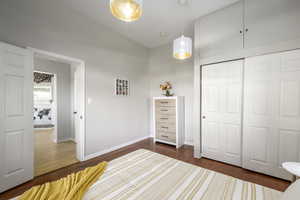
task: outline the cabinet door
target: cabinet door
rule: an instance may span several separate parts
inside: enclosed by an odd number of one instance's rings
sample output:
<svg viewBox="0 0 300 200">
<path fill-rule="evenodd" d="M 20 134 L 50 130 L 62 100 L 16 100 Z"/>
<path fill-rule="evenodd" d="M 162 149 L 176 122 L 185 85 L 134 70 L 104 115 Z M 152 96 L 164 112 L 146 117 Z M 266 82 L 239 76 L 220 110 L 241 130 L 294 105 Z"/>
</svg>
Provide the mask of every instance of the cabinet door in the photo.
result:
<svg viewBox="0 0 300 200">
<path fill-rule="evenodd" d="M 205 66 L 202 69 L 202 122 L 201 120 L 202 128 L 202 156 L 221 161 L 240 166 L 241 164 L 241 117 L 242 79 L 243 60 L 238 61 L 228 62 Z"/>
<path fill-rule="evenodd" d="M 199 50 L 200 54 L 200 59 L 209 58 L 222 55 L 226 55 L 229 53 L 233 53 L 238 51 L 243 48 L 243 33 L 240 31 L 243 30 L 243 2 L 238 2 L 226 8 L 213 13 L 201 18 L 197 22 L 195 26 L 195 47 Z"/>
<path fill-rule="evenodd" d="M 300 14 L 300 0 L 245 0 L 245 29 L 249 29 L 245 33 L 245 49 L 259 49 L 263 51 L 263 53 L 269 52 L 276 51 L 288 50 L 298 48 L 300 47 L 300 28 L 299 24 Z"/>
</svg>

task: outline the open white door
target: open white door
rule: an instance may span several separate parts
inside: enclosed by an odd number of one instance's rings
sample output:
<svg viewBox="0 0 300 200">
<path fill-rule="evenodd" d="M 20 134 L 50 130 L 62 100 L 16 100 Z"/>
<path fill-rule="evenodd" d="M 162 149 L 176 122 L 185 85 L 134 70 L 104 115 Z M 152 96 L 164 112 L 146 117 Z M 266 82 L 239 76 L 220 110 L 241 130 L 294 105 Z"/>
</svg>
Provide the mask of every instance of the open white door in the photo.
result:
<svg viewBox="0 0 300 200">
<path fill-rule="evenodd" d="M 76 151 L 76 156 L 78 160 L 83 161 L 84 159 L 84 148 L 83 150 L 84 145 L 82 145 L 82 142 L 84 142 L 84 128 L 85 130 L 84 123 L 84 101 L 85 96 L 84 91 L 84 70 L 82 66 L 76 66 L 74 73 L 74 117 L 75 131 Z"/>
<path fill-rule="evenodd" d="M 25 182 L 33 178 L 33 90 L 33 56 L 28 50 L 3 43 L 0 42 L 0 193 Z"/>
</svg>

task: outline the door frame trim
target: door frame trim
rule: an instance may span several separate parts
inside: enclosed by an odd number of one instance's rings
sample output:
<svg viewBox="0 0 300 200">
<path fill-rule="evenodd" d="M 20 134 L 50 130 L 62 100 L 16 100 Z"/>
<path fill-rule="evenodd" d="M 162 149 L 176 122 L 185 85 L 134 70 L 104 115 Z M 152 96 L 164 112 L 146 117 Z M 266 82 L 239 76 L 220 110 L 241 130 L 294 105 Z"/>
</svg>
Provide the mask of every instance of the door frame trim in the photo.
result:
<svg viewBox="0 0 300 200">
<path fill-rule="evenodd" d="M 81 132 L 80 130 L 79 138 L 79 142 L 75 145 L 79 145 L 79 148 L 75 148 L 79 150 L 80 151 L 75 154 L 80 156 L 76 158 L 80 161 L 85 161 L 85 150 L 86 130 L 86 70 L 85 63 L 83 60 L 59 54 L 30 47 L 27 47 L 27 48 L 31 53 L 32 51 L 32 55 L 37 54 L 41 54 L 47 56 L 51 58 L 55 58 L 62 61 L 66 62 L 70 64 L 75 64 L 82 68 L 82 75 L 84 84 L 83 89 L 83 93 L 84 97 L 82 100 L 82 104 L 83 106 L 82 111 L 83 121 L 82 123 L 83 127 Z"/>
</svg>

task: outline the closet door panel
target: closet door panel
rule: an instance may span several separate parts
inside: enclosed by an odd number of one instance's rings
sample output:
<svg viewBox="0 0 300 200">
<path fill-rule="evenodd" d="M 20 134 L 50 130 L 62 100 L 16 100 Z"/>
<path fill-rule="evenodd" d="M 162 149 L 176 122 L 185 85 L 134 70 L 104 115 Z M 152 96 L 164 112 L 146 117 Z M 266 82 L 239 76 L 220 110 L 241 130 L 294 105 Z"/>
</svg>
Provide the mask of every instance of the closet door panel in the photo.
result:
<svg viewBox="0 0 300 200">
<path fill-rule="evenodd" d="M 245 34 L 245 48 L 248 49 L 270 47 L 271 50 L 273 45 L 275 50 L 281 45 L 285 49 L 280 50 L 287 50 L 297 48 L 299 48 L 300 34 L 299 20 L 300 18 L 300 0 L 245 0 L 245 28 L 249 30 Z"/>
<path fill-rule="evenodd" d="M 279 167 L 281 167 L 280 164 L 284 162 L 295 161 L 299 160 L 299 152 L 300 132 L 298 131 L 281 130 L 279 133 L 279 153 L 278 155 Z M 290 149 L 286 147 L 291 146 L 298 147 Z"/>
<path fill-rule="evenodd" d="M 236 159 L 240 158 L 241 150 L 241 145 L 240 147 L 241 141 L 241 128 L 239 125 L 233 124 L 225 124 L 223 128 L 225 137 L 225 140 L 222 141 L 225 143 L 225 152 L 224 150 L 225 156 L 226 156 L 232 159 Z"/>
<path fill-rule="evenodd" d="M 202 72 L 203 76 L 203 99 L 202 97 L 203 102 L 206 106 L 202 108 L 203 114 L 202 116 L 205 121 L 202 125 L 202 131 L 203 133 L 202 138 L 203 142 L 202 144 L 203 152 L 213 159 L 219 159 L 221 150 L 219 143 L 220 139 L 220 135 L 219 130 L 220 130 L 219 113 L 220 108 L 219 101 L 220 95 L 219 78 L 221 75 L 216 66 L 209 67 L 204 67 Z"/>
<path fill-rule="evenodd" d="M 234 61 L 211 65 L 202 67 L 202 156 L 221 161 L 240 166 L 241 164 L 241 107 L 242 85 L 243 61 Z"/>
<path fill-rule="evenodd" d="M 280 67 L 278 77 L 279 86 L 278 89 L 278 94 L 279 114 L 278 119 L 279 125 L 277 133 L 278 144 L 278 148 L 276 164 L 278 168 L 278 173 L 282 176 L 289 176 L 285 170 L 281 167 L 282 162 L 300 162 L 300 51 L 297 50 L 278 54 L 280 58 Z"/>
<path fill-rule="evenodd" d="M 275 91 L 273 91 L 274 85 L 274 76 L 276 76 L 276 62 L 273 61 L 273 56 L 266 56 L 262 57 L 257 57 L 246 59 L 245 64 L 244 99 L 244 110 L 243 133 L 243 167 L 251 170 L 258 171 L 271 175 L 273 174 L 272 170 L 273 160 L 275 156 L 274 152 L 273 137 L 274 122 L 273 117 L 276 112 L 273 100 L 275 96 Z"/>
<path fill-rule="evenodd" d="M 243 145 L 243 167 L 249 169 L 285 179 L 291 179 L 291 175 L 289 174 L 281 167 L 283 162 L 300 162 L 300 50 L 288 52 L 249 58 L 245 62 L 245 75 L 244 98 Z"/>
</svg>

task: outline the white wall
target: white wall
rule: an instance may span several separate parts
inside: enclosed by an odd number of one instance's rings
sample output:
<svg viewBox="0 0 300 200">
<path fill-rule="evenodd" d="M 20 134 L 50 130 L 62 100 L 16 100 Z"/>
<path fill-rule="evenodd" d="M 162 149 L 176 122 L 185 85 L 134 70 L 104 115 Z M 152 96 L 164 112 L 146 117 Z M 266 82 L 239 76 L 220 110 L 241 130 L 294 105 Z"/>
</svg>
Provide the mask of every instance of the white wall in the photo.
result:
<svg viewBox="0 0 300 200">
<path fill-rule="evenodd" d="M 61 63 L 40 58 L 34 57 L 34 70 L 38 71 L 51 73 L 56 75 L 56 79 L 57 107 L 57 132 L 58 136 L 57 138 L 58 142 L 72 138 L 73 134 L 71 128 L 71 101 L 72 103 L 71 94 L 71 67 L 69 64 Z"/>
<path fill-rule="evenodd" d="M 21 1 L 17 0 L 6 0 L 1 1 L 0 12 L 0 40 L 6 42 L 24 47 L 28 46 L 84 60 L 86 63 L 86 98 L 91 99 L 91 103 L 86 105 L 86 145 L 85 154 L 88 155 L 101 151 L 135 140 L 148 136 L 148 122 L 149 118 L 148 109 L 149 87 L 147 74 L 148 56 L 148 49 L 141 46 L 125 38 L 102 25 L 88 19 L 72 10 L 63 9 L 57 0 L 46 1 L 34 0 Z M 117 97 L 113 95 L 114 89 L 114 77 L 124 77 L 129 79 L 131 84 L 130 97 Z M 33 2 L 30 6 L 28 2 Z"/>
<path fill-rule="evenodd" d="M 172 57 L 172 51 L 173 49 L 172 44 L 168 44 L 150 50 L 149 61 L 150 92 L 150 97 L 157 96 L 161 96 L 161 92 L 159 86 L 162 81 L 170 81 L 173 86 L 173 92 L 178 96 L 185 96 L 185 144 L 193 144 L 192 122 L 193 110 L 192 106 L 193 102 L 193 59 L 191 58 L 187 60 L 182 61 L 176 60 Z M 151 113 L 150 124 L 151 122 L 150 132 L 153 136 L 152 108 L 149 106 L 149 110 Z"/>
</svg>

